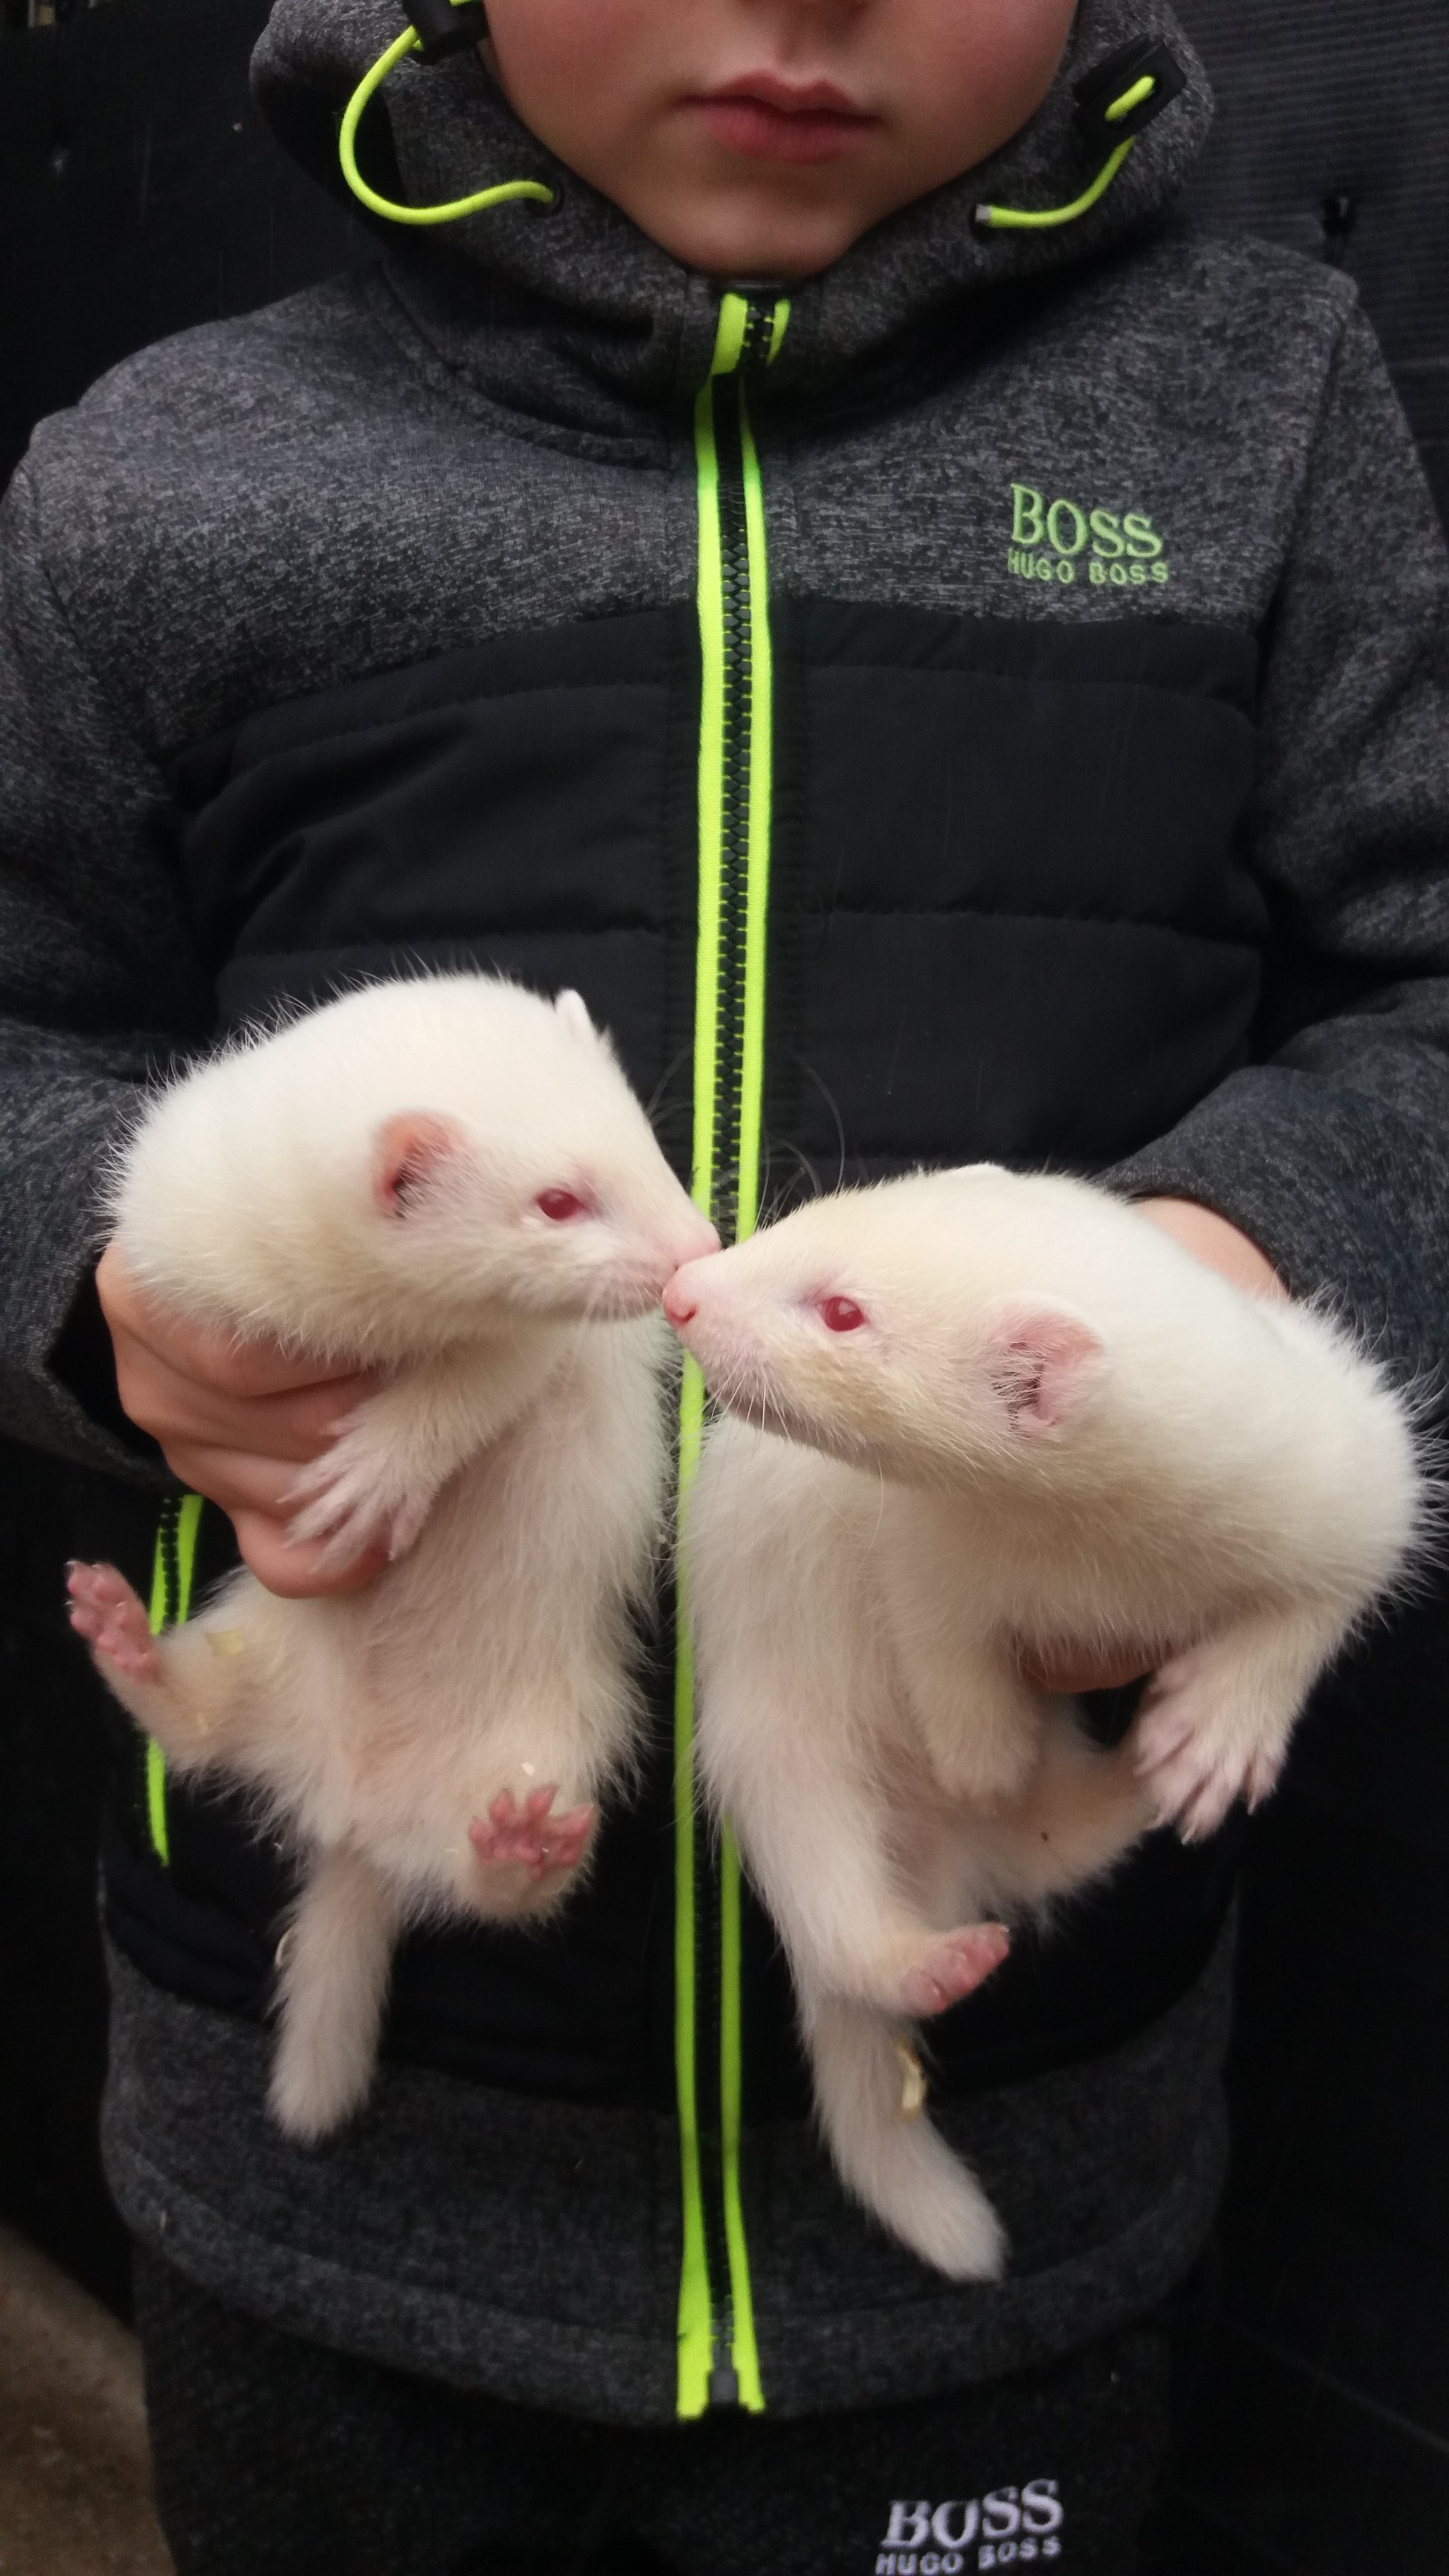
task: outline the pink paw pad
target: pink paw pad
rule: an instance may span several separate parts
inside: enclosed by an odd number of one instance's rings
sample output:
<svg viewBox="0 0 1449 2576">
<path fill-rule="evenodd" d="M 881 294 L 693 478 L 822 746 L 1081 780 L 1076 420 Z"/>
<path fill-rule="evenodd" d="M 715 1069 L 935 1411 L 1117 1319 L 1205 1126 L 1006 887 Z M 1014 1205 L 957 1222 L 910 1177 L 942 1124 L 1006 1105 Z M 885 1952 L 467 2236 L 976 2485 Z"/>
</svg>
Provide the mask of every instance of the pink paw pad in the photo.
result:
<svg viewBox="0 0 1449 2576">
<path fill-rule="evenodd" d="M 511 1791 L 504 1791 L 491 1804 L 488 1821 L 475 1820 L 468 1831 L 477 1857 L 482 1864 L 522 1863 L 535 1881 L 554 1871 L 574 1869 L 582 1858 L 594 1826 L 597 1810 L 588 1804 L 556 1817 L 550 1813 L 557 1786 L 551 1783 L 529 1794 L 520 1809 Z"/>
<path fill-rule="evenodd" d="M 939 2013 L 975 1990 L 1002 1962 L 1010 1950 L 1010 1936 L 1004 1925 L 988 1924 L 958 1930 L 942 1938 L 902 1980 L 901 2005 L 913 2018 L 926 2018 Z"/>
<path fill-rule="evenodd" d="M 138 1595 L 113 1566 L 71 1563 L 67 1571 L 70 1625 L 99 1655 L 136 1681 L 153 1680 L 159 1668 L 159 1654 L 144 1607 Z"/>
</svg>

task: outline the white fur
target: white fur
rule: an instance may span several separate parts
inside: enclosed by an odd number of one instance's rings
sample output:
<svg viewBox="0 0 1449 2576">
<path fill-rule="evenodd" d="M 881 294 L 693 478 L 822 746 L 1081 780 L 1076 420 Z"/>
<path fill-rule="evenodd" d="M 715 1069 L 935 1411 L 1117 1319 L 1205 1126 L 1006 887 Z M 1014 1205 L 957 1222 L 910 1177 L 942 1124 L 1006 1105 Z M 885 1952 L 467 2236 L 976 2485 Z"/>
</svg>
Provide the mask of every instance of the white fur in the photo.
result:
<svg viewBox="0 0 1449 2576">
<path fill-rule="evenodd" d="M 328 1599 L 281 1600 L 241 1572 L 187 1625 L 162 1639 L 157 1673 L 138 1680 L 98 1651 L 100 1670 L 179 1773 L 222 1771 L 247 1784 L 306 1857 L 306 1880 L 280 1962 L 281 2023 L 272 2107 L 292 2136 L 320 2137 L 362 2100 L 371 2076 L 393 1937 L 402 1923 L 457 1913 L 500 1919 L 543 1914 L 566 1894 L 574 1870 L 479 1858 L 468 1831 L 506 1793 L 517 1802 L 556 1783 L 555 1815 L 594 1801 L 629 1768 L 637 1720 L 629 1605 L 644 1590 L 658 1541 L 669 1455 L 660 1384 L 669 1344 L 652 1309 L 670 1272 L 715 1240 L 660 1156 L 643 1112 L 576 995 L 553 1006 L 502 980 L 454 975 L 367 988 L 205 1066 L 158 1099 L 125 1158 L 114 1195 L 117 1230 L 129 1262 L 153 1291 L 194 1319 L 385 1368 L 387 1384 L 358 1407 L 317 1469 L 299 1479 L 301 1534 L 327 1536 L 339 1561 L 387 1533 L 394 1561 L 362 1592 Z M 541 1193 L 569 1190 L 587 1211 L 561 1221 L 540 1212 Z"/>
<path fill-rule="evenodd" d="M 1313 1311 L 1242 1295 L 1108 1193 L 1065 1179 L 1015 1177 L 985 1165 L 820 1201 L 671 1283 L 665 1307 L 733 1419 L 712 1434 L 691 1505 L 685 1563 L 699 1670 L 701 1774 L 784 1938 L 802 2000 L 823 2127 L 842 2178 L 891 2231 L 946 2274 L 970 2279 L 999 2271 L 1004 2240 L 979 2187 L 926 2124 L 903 2120 L 897 2035 L 947 1979 L 966 1992 L 974 1924 L 1035 1909 L 1111 1865 L 1154 1820 L 1211 1832 L 1237 1795 L 1267 1793 L 1311 1683 L 1408 1561 L 1425 1498 L 1407 1408 L 1344 1335 Z M 1127 1746 L 1105 1755 L 1081 1737 L 1070 1704 L 1032 1693 L 1019 1678 L 1020 1650 L 1156 1643 L 1181 1649 L 1159 1675 Z M 859 1329 L 830 1332 L 825 1301 L 845 1297 L 865 1313 Z"/>
</svg>

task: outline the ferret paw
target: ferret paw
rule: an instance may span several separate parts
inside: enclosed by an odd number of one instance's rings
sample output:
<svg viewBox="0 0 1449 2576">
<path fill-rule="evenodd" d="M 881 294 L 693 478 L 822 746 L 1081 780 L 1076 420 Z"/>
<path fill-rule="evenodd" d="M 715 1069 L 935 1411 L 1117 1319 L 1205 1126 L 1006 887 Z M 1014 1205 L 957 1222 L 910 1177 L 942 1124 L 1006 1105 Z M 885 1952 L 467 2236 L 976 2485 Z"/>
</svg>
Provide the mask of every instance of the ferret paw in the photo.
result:
<svg viewBox="0 0 1449 2576">
<path fill-rule="evenodd" d="M 535 1882 L 553 1872 L 573 1870 L 582 1859 L 596 1822 L 597 1808 L 586 1804 L 557 1817 L 550 1813 L 557 1786 L 551 1783 L 529 1794 L 520 1809 L 511 1791 L 504 1791 L 491 1803 L 488 1820 L 475 1820 L 468 1830 L 477 1859 L 484 1864 L 522 1863 Z"/>
<path fill-rule="evenodd" d="M 113 1566 L 71 1563 L 68 1568 L 69 1618 L 72 1629 L 89 1644 L 96 1656 L 137 1682 L 149 1682 L 158 1677 L 160 1658 L 143 1603 L 126 1580 Z"/>
<path fill-rule="evenodd" d="M 296 1479 L 288 1499 L 295 1507 L 288 1525 L 289 1540 L 297 1544 L 322 1543 L 318 1563 L 324 1570 L 341 1570 L 375 1546 L 383 1546 L 392 1560 L 402 1556 L 418 1537 L 432 1497 L 404 1502 L 384 1488 L 376 1460 L 349 1450 L 346 1435 Z"/>
<path fill-rule="evenodd" d="M 990 1923 L 959 1929 L 936 1940 L 900 1980 L 898 2007 L 912 2019 L 931 2018 L 971 1993 L 993 1973 L 1010 1951 L 1010 1935 L 1004 1925 Z"/>
<path fill-rule="evenodd" d="M 1270 1794 L 1281 1772 L 1287 1749 L 1286 1741 L 1273 1747 L 1245 1740 L 1197 1705 L 1187 1670 L 1170 1664 L 1157 1676 L 1134 1732 L 1135 1763 L 1158 1825 L 1175 1827 L 1184 1843 L 1203 1841 L 1219 1830 L 1239 1799 L 1256 1808 Z"/>
</svg>

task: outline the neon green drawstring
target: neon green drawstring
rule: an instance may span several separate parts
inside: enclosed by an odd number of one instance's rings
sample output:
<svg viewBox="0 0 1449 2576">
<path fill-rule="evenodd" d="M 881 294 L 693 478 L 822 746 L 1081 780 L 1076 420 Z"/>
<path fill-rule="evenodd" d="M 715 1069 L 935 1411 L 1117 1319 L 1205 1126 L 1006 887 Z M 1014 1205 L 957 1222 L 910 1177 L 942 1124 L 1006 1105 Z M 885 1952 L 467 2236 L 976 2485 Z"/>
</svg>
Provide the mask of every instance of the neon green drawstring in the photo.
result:
<svg viewBox="0 0 1449 2576">
<path fill-rule="evenodd" d="M 985 229 L 1027 231 L 1054 229 L 1075 222 L 1091 210 L 1109 190 L 1134 147 L 1135 135 L 1117 146 L 1094 181 L 1078 199 L 1063 207 L 1036 212 L 979 204 L 975 210 L 975 221 Z M 1144 76 L 1104 111 L 1104 121 L 1109 124 L 1119 123 L 1154 94 L 1158 83 L 1150 76 Z"/>
<path fill-rule="evenodd" d="M 352 95 L 343 116 L 339 140 L 340 164 L 349 188 L 364 206 L 391 221 L 418 226 L 451 222 L 471 214 L 521 199 L 552 206 L 555 192 L 540 180 L 520 179 L 489 187 L 465 198 L 433 206 L 416 207 L 390 201 L 374 191 L 362 177 L 356 162 L 355 140 L 362 113 L 393 68 L 420 45 L 417 33 L 410 27 L 391 44 L 369 70 Z"/>
</svg>

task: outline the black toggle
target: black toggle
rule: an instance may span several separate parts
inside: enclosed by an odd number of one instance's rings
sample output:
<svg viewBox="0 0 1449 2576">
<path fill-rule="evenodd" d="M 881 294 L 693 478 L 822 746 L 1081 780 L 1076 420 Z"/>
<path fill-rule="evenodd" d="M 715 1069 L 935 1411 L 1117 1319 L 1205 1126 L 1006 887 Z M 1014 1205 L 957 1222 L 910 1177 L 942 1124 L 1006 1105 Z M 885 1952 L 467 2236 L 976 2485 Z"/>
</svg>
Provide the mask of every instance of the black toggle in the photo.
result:
<svg viewBox="0 0 1449 2576">
<path fill-rule="evenodd" d="M 1134 40 L 1076 83 L 1077 125 L 1093 144 L 1106 151 L 1143 132 L 1188 86 L 1188 75 L 1168 46 L 1147 35 Z M 1109 123 L 1105 112 L 1147 75 L 1154 79 L 1154 90 L 1122 119 Z"/>
<path fill-rule="evenodd" d="M 417 34 L 423 62 L 430 65 L 441 62 L 453 54 L 475 46 L 489 33 L 482 0 L 462 0 L 462 5 L 454 6 L 452 0 L 404 0 L 405 11 Z"/>
</svg>

